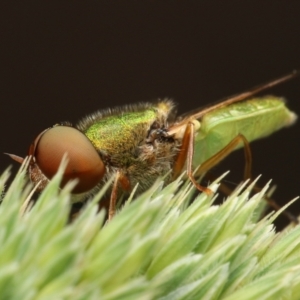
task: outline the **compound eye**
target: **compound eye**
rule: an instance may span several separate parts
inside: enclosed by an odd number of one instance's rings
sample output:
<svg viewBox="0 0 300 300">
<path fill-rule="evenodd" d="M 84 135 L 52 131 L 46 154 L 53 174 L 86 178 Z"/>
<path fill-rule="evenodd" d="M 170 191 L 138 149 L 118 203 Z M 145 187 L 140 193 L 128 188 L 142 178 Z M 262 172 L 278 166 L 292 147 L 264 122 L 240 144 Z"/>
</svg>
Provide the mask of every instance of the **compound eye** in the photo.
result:
<svg viewBox="0 0 300 300">
<path fill-rule="evenodd" d="M 36 163 L 45 176 L 50 179 L 56 174 L 64 154 L 66 153 L 69 161 L 64 174 L 62 182 L 62 187 L 70 180 L 78 178 L 79 182 L 72 191 L 74 193 L 82 193 L 90 190 L 98 184 L 105 174 L 105 167 L 99 155 L 90 141 L 82 132 L 74 128 L 66 126 L 56 126 L 43 132 L 38 136 L 30 149 L 31 155 L 35 157 Z"/>
</svg>

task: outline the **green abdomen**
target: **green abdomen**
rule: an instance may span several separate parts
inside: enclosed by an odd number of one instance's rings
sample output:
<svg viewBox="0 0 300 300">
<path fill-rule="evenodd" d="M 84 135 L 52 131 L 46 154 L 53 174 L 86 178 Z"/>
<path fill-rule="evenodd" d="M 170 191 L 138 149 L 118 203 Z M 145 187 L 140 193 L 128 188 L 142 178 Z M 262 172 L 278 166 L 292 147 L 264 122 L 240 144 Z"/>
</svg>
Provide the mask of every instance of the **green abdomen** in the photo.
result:
<svg viewBox="0 0 300 300">
<path fill-rule="evenodd" d="M 243 134 L 249 142 L 267 136 L 281 128 L 291 124 L 296 120 L 296 115 L 287 109 L 283 99 L 271 96 L 266 96 L 268 97 L 252 99 L 245 102 L 238 103 L 219 109 L 204 116 L 201 122 L 201 127 L 195 141 L 195 164 L 199 164 L 205 161 L 223 148 L 235 137 L 239 134 Z"/>
</svg>

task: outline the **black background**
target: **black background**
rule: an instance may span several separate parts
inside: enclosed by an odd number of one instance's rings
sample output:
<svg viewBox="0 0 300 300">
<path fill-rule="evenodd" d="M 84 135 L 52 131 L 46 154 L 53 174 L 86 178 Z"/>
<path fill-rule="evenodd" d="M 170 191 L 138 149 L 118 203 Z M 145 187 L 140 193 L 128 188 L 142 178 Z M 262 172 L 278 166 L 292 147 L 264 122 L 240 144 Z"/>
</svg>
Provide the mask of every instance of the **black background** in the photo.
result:
<svg viewBox="0 0 300 300">
<path fill-rule="evenodd" d="M 199 1 L 19 1 L 1 2 L 0 7 L 0 69 L 1 133 L 0 152 L 8 152 L 24 156 L 31 141 L 44 129 L 60 121 L 70 121 L 74 123 L 87 114 L 108 107 L 165 97 L 173 97 L 178 104 L 180 114 L 250 88 L 300 68 L 300 1 Z M 265 184 L 271 177 L 278 187 L 274 196 L 281 204 L 300 194 L 299 170 L 300 166 L 298 155 L 300 148 L 299 140 L 300 126 L 300 121 L 295 126 L 277 133 L 271 137 L 252 144 L 254 160 L 254 175 L 263 174 L 260 184 Z M 296 78 L 265 93 L 287 97 L 289 107 L 300 115 L 300 79 Z M 240 151 L 215 170 L 218 175 L 230 168 L 232 173 L 228 178 L 232 187 L 241 180 L 244 161 Z M 2 172 L 12 161 L 3 154 L 0 160 Z M 296 204 L 291 211 L 296 212 Z"/>
</svg>

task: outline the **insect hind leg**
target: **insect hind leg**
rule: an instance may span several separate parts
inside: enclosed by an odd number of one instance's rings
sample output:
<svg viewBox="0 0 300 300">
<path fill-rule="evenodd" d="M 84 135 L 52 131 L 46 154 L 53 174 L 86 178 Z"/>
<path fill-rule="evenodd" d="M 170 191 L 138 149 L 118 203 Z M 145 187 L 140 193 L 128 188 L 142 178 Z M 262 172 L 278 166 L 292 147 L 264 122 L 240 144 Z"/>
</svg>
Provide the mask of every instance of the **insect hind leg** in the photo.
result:
<svg viewBox="0 0 300 300">
<path fill-rule="evenodd" d="M 206 173 L 216 165 L 230 154 L 239 144 L 239 143 L 243 143 L 244 147 L 245 163 L 244 176 L 244 180 L 249 179 L 252 181 L 251 166 L 252 168 L 252 156 L 249 142 L 247 140 L 243 134 L 239 134 L 226 146 L 202 164 L 198 169 L 194 177 L 198 177 Z M 282 208 L 271 198 L 265 195 L 265 199 L 270 206 L 277 211 Z M 298 219 L 291 213 L 285 210 L 283 213 L 292 223 L 299 224 Z M 220 187 L 223 192 L 228 195 L 233 191 L 223 183 L 222 183 Z M 255 185 L 253 189 L 256 192 L 260 192 L 261 190 L 260 186 Z M 212 175 L 210 172 L 208 176 L 214 180 L 217 178 L 211 177 Z"/>
<path fill-rule="evenodd" d="M 233 140 L 222 149 L 207 160 L 201 164 L 201 165 L 198 169 L 194 177 L 198 177 L 202 175 L 213 168 L 216 165 L 224 159 L 235 150 L 237 146 L 242 142 L 243 146 L 245 158 L 244 179 L 251 179 L 252 177 L 251 171 L 252 165 L 252 156 L 249 142 L 248 141 L 244 135 L 240 134 L 238 134 Z"/>
</svg>

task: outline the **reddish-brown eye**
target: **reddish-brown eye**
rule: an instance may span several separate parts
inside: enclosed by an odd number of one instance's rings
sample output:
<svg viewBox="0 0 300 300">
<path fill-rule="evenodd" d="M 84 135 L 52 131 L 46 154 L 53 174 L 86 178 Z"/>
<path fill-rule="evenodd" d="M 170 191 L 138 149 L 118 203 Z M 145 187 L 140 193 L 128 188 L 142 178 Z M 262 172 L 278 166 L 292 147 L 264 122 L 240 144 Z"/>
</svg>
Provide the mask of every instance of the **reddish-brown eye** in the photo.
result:
<svg viewBox="0 0 300 300">
<path fill-rule="evenodd" d="M 66 126 L 56 126 L 45 131 L 38 136 L 31 150 L 37 164 L 45 176 L 50 179 L 56 174 L 64 154 L 66 153 L 69 161 L 64 174 L 62 182 L 63 187 L 69 180 L 78 178 L 79 182 L 72 191 L 74 193 L 82 193 L 90 190 L 101 180 L 105 172 L 105 167 L 99 155 L 90 141 L 82 132 L 74 128 Z"/>
</svg>

